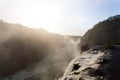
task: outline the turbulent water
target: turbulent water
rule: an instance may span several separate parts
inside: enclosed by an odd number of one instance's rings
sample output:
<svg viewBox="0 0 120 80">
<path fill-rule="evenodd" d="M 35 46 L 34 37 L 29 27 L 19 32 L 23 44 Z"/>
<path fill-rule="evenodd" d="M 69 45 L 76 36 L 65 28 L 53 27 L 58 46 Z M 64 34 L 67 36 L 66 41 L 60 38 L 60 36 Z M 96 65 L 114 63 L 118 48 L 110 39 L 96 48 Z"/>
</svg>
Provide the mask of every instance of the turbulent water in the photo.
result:
<svg viewBox="0 0 120 80">
<path fill-rule="evenodd" d="M 78 56 L 79 52 L 76 47 L 76 46 L 78 43 L 69 38 L 65 36 L 48 32 L 44 30 L 40 29 L 39 30 L 35 29 L 28 28 L 24 26 L 18 24 L 14 24 L 1 21 L 0 22 L 0 80 L 55 80 L 62 76 L 68 64 L 74 57 Z"/>
<path fill-rule="evenodd" d="M 5 78 L 0 79 L 3 80 L 56 80 L 60 77 L 61 77 L 65 69 L 70 61 L 70 60 L 79 55 L 79 53 L 76 47 L 77 44 L 75 44 L 76 42 L 71 39 L 70 41 L 66 42 L 65 46 L 63 47 L 56 48 L 55 51 L 52 51 L 52 55 L 50 54 L 47 55 L 44 59 L 39 61 L 27 66 L 26 68 L 14 74 L 12 74 Z"/>
<path fill-rule="evenodd" d="M 99 50 L 90 50 L 86 52 L 85 52 L 78 57 L 71 61 L 71 62 L 68 66 L 68 67 L 65 72 L 62 78 L 58 80 L 120 80 L 120 76 L 119 78 L 120 74 L 119 75 L 120 69 L 119 70 L 120 65 L 120 50 L 112 49 L 114 50 L 107 50 L 103 51 Z"/>
</svg>

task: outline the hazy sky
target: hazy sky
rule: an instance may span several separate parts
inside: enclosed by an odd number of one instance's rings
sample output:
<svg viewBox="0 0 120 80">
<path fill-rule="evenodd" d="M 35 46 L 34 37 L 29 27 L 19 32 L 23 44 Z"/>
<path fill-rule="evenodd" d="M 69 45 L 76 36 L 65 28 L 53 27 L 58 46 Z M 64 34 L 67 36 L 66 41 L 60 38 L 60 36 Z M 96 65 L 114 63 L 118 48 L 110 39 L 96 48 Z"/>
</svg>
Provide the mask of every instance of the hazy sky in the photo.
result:
<svg viewBox="0 0 120 80">
<path fill-rule="evenodd" d="M 94 25 L 100 21 L 101 21 L 109 17 L 109 16 L 113 16 L 119 14 L 120 12 L 120 0 L 0 0 L 0 19 L 2 19 L 5 21 L 15 23 L 19 23 L 25 25 L 29 27 L 36 28 L 43 28 L 53 32 L 64 34 L 82 35 L 89 29 Z"/>
</svg>

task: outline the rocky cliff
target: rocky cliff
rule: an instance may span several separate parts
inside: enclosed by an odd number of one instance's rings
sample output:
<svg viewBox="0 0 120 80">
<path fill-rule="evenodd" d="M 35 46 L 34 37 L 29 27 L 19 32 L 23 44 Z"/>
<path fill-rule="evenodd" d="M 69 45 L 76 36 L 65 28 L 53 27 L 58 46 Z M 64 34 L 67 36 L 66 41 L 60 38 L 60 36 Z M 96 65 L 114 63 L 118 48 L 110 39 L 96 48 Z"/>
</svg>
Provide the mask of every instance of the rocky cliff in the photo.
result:
<svg viewBox="0 0 120 80">
<path fill-rule="evenodd" d="M 116 16 L 109 17 L 109 18 L 95 25 L 92 29 L 88 30 L 82 38 L 81 41 L 80 46 L 81 52 L 80 56 L 71 61 L 71 62 L 68 66 L 68 67 L 65 72 L 62 78 L 58 79 L 61 80 L 120 80 L 120 15 L 116 15 Z"/>
<path fill-rule="evenodd" d="M 109 17 L 109 18 L 105 20 L 100 22 L 95 25 L 94 26 L 92 29 L 88 30 L 82 38 L 81 41 L 81 46 L 82 46 L 87 44 L 91 46 L 92 45 L 106 45 L 113 44 L 111 45 L 115 44 L 113 45 L 118 44 L 120 44 L 120 36 L 119 38 L 120 34 L 120 15 L 116 15 L 116 16 Z"/>
</svg>

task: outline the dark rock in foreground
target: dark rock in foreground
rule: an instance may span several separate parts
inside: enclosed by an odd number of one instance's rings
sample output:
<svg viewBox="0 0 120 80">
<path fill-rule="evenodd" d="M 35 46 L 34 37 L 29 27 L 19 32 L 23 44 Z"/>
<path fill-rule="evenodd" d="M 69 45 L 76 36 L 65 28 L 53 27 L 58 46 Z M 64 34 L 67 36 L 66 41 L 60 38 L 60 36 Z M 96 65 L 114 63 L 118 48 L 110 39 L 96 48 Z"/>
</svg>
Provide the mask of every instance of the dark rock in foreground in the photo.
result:
<svg viewBox="0 0 120 80">
<path fill-rule="evenodd" d="M 88 30 L 82 38 L 81 40 L 80 47 L 79 45 L 82 54 L 77 58 L 74 59 L 69 65 L 65 72 L 63 77 L 59 80 L 120 80 L 120 15 L 116 15 L 116 16 L 111 17 L 95 25 L 92 29 Z"/>
<path fill-rule="evenodd" d="M 99 50 L 91 50 L 84 52 L 82 52 L 84 53 L 79 56 L 81 57 L 76 58 L 72 61 L 71 62 L 65 72 L 63 77 L 59 80 L 120 80 L 120 51 L 119 49 L 109 50 L 111 49 L 103 51 Z"/>
</svg>

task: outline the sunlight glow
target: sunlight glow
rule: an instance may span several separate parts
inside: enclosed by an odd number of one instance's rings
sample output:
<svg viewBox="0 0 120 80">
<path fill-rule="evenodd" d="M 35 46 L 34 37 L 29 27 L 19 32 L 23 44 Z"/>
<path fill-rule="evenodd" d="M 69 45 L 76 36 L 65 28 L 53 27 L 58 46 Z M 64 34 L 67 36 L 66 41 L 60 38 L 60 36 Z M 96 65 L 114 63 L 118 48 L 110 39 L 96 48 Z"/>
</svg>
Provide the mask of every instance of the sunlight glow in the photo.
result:
<svg viewBox="0 0 120 80">
<path fill-rule="evenodd" d="M 56 4 L 46 2 L 38 3 L 37 2 L 35 3 L 31 2 L 31 3 L 22 7 L 21 10 L 23 10 L 24 13 L 20 13 L 23 15 L 21 17 L 25 18 L 23 19 L 25 20 L 21 23 L 25 23 L 27 26 L 28 24 L 32 27 L 30 28 L 43 28 L 47 30 L 52 32 L 55 31 L 54 28 L 56 25 L 60 23 L 60 19 L 62 15 L 60 14 L 62 14 L 62 10 L 61 10 L 59 5 L 54 5 Z"/>
</svg>

